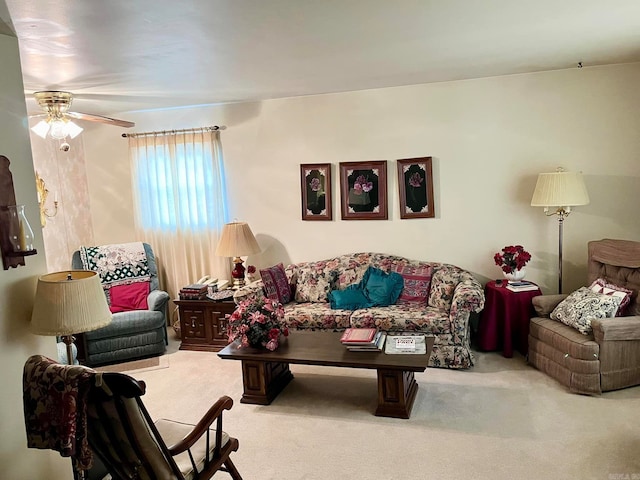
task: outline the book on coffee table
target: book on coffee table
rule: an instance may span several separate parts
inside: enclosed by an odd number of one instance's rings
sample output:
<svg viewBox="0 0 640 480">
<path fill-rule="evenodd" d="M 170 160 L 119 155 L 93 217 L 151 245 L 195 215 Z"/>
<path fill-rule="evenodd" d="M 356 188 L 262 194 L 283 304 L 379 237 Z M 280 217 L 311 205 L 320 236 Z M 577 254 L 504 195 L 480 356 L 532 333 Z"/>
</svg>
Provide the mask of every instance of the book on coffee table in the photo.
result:
<svg viewBox="0 0 640 480">
<path fill-rule="evenodd" d="M 378 334 L 378 329 L 374 328 L 347 328 L 342 335 L 340 340 L 342 344 L 347 345 L 360 345 L 371 344 L 375 343 L 376 337 L 377 332 Z"/>
<path fill-rule="evenodd" d="M 375 337 L 374 343 L 370 344 L 352 345 L 347 345 L 347 349 L 350 351 L 358 351 L 381 352 L 384 346 L 387 335 L 386 332 L 378 331 Z"/>
<path fill-rule="evenodd" d="M 386 354 L 426 354 L 426 340 L 424 335 L 388 335 L 384 350 Z"/>
</svg>

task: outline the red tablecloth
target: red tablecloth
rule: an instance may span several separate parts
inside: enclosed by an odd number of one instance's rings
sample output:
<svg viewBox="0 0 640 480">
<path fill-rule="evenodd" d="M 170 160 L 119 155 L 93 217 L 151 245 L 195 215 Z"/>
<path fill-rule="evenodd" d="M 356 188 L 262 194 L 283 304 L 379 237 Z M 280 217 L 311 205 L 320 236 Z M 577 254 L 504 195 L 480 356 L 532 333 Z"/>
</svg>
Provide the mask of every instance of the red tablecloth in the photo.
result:
<svg viewBox="0 0 640 480">
<path fill-rule="evenodd" d="M 512 358 L 514 347 L 525 356 L 528 351 L 528 344 L 529 322 L 534 313 L 531 298 L 542 294 L 539 288 L 535 291 L 513 292 L 506 288 L 507 282 L 503 282 L 501 286 L 497 286 L 495 281 L 489 281 L 485 287 L 485 306 L 480 319 L 478 330 L 478 345 L 481 350 L 488 351 L 502 350 L 504 357 Z"/>
</svg>

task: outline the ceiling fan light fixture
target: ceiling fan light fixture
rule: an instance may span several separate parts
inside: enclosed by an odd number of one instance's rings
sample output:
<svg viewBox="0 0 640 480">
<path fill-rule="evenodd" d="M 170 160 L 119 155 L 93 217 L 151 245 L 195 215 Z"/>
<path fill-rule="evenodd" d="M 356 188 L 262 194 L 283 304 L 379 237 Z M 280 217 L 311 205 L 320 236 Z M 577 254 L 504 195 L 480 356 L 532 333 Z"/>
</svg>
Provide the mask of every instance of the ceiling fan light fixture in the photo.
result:
<svg viewBox="0 0 640 480">
<path fill-rule="evenodd" d="M 39 121 L 35 126 L 31 127 L 31 130 L 36 134 L 45 140 L 50 127 L 50 126 L 48 122 L 44 120 Z"/>
<path fill-rule="evenodd" d="M 43 139 L 47 139 L 47 134 L 52 138 L 59 140 L 64 140 L 67 136 L 73 139 L 79 135 L 84 129 L 72 121 L 64 119 L 48 119 L 46 120 L 42 120 L 30 129 Z"/>
<path fill-rule="evenodd" d="M 75 123 L 73 121 L 67 120 L 66 125 L 66 130 L 69 137 L 73 139 L 74 138 L 78 136 L 83 130 L 83 128 L 79 126 Z"/>
</svg>

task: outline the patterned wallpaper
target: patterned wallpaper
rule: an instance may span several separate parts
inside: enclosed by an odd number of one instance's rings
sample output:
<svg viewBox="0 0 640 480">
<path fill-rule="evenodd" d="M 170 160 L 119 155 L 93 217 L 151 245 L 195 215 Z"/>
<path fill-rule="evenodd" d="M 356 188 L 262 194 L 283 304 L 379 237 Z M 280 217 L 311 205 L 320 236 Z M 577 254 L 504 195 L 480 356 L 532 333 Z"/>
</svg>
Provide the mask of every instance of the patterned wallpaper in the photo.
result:
<svg viewBox="0 0 640 480">
<path fill-rule="evenodd" d="M 93 246 L 93 231 L 90 210 L 88 187 L 85 165 L 85 159 L 82 133 L 74 139 L 66 139 L 70 146 L 69 151 L 65 152 L 60 149 L 60 141 L 49 138 L 45 140 L 31 132 L 31 142 L 34 167 L 44 181 L 49 192 L 46 204 L 49 214 L 54 212 L 54 200 L 57 196 L 59 204 L 57 214 L 51 218 L 46 218 L 46 224 L 43 228 L 43 239 L 45 248 L 47 268 L 48 272 L 66 270 L 71 267 L 71 256 L 80 245 Z M 40 224 L 39 219 L 35 219 L 31 228 L 38 228 Z"/>
</svg>

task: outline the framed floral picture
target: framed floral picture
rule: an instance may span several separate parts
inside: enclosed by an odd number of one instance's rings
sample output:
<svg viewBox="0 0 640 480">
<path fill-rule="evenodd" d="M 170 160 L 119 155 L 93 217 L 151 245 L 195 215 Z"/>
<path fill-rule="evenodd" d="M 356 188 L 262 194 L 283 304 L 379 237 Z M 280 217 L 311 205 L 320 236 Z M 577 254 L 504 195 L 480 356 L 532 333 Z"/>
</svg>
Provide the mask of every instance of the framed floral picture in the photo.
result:
<svg viewBox="0 0 640 480">
<path fill-rule="evenodd" d="M 343 220 L 384 220 L 388 219 L 387 202 L 387 194 L 386 161 L 371 161 L 367 162 L 340 162 L 341 215 Z"/>
<path fill-rule="evenodd" d="M 422 218 L 431 218 L 435 216 L 434 201 L 432 167 L 432 157 L 422 157 L 420 158 L 402 159 L 397 161 L 400 214 L 401 219 Z"/>
<path fill-rule="evenodd" d="M 331 176 L 331 164 L 300 164 L 301 186 L 302 212 L 302 220 L 318 220 L 322 221 L 327 220 L 332 220 Z"/>
</svg>

